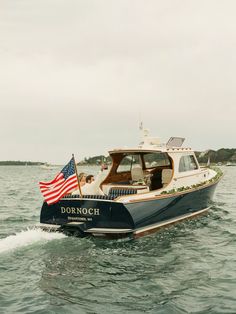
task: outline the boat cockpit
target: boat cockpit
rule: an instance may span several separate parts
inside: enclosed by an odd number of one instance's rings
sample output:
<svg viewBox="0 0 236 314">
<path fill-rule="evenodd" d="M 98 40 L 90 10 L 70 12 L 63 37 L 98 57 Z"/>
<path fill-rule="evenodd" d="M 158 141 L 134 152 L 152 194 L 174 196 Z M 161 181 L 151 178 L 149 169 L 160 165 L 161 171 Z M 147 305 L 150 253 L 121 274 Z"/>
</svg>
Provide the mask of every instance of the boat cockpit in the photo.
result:
<svg viewBox="0 0 236 314">
<path fill-rule="evenodd" d="M 84 185 L 81 190 L 84 198 L 118 199 L 119 197 L 132 195 L 125 201 L 141 199 L 142 195 L 133 195 L 136 194 L 143 194 L 150 193 L 147 197 L 155 197 L 164 193 L 164 194 L 174 190 L 186 188 L 200 184 L 214 177 L 215 172 L 205 168 L 200 168 L 195 155 L 191 148 L 182 148 L 183 138 L 172 137 L 166 144 L 161 144 L 157 142 L 155 138 L 145 138 L 137 148 L 127 149 L 126 148 L 116 149 L 109 152 L 112 162 L 110 170 L 106 173 L 100 172 L 93 183 Z M 77 190 L 73 194 L 78 195 Z"/>
<path fill-rule="evenodd" d="M 112 159 L 112 165 L 109 173 L 100 186 L 103 193 L 107 195 L 115 193 L 119 190 L 121 195 L 129 194 L 144 193 L 163 188 L 171 181 L 173 174 L 173 162 L 170 156 L 166 152 L 156 151 L 120 151 L 116 152 L 109 152 Z"/>
</svg>

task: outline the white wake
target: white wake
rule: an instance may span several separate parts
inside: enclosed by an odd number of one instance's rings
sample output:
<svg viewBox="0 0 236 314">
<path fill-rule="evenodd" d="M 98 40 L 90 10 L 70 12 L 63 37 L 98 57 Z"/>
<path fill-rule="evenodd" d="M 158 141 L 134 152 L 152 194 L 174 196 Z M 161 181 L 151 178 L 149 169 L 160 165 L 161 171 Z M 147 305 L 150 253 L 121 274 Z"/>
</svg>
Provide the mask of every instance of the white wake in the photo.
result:
<svg viewBox="0 0 236 314">
<path fill-rule="evenodd" d="M 20 232 L 2 239 L 0 239 L 0 253 L 9 251 L 23 247 L 42 241 L 48 241 L 52 240 L 59 239 L 66 237 L 64 234 L 52 232 L 47 232 L 42 230 L 38 228 L 34 228 L 32 229 L 24 230 Z"/>
</svg>

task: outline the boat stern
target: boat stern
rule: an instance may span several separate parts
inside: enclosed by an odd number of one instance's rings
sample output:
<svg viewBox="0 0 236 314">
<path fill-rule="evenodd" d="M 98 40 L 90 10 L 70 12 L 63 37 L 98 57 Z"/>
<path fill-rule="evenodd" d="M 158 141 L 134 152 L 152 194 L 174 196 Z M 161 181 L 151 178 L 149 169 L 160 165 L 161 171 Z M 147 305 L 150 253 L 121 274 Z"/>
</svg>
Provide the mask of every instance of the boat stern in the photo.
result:
<svg viewBox="0 0 236 314">
<path fill-rule="evenodd" d="M 55 204 L 49 205 L 45 202 L 43 204 L 40 216 L 40 222 L 43 229 L 52 229 L 80 236 L 85 236 L 90 234 L 95 235 L 126 235 L 133 232 L 134 228 L 134 222 L 129 212 L 123 204 L 112 200 L 96 199 L 88 199 L 79 197 L 63 198 Z"/>
</svg>

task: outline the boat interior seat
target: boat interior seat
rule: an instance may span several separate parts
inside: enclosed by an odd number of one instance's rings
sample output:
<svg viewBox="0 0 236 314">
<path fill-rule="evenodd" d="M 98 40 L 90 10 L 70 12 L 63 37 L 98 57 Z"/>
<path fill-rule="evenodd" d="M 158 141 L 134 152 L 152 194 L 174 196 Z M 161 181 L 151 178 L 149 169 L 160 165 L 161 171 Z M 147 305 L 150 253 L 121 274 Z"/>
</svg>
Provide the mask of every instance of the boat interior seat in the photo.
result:
<svg viewBox="0 0 236 314">
<path fill-rule="evenodd" d="M 110 188 L 109 193 L 109 194 L 107 195 L 116 197 L 120 196 L 127 195 L 137 194 L 137 190 L 136 189 L 122 188 L 116 187 L 112 187 L 114 188 Z"/>
<path fill-rule="evenodd" d="M 163 169 L 162 172 L 162 183 L 163 187 L 167 186 L 170 182 L 172 177 L 172 169 Z"/>
<path fill-rule="evenodd" d="M 129 182 L 127 185 L 121 184 L 117 184 L 103 184 L 102 186 L 102 190 L 105 195 L 120 195 L 118 196 L 124 195 L 139 194 L 149 192 L 150 190 L 149 186 L 148 186 L 145 184 L 136 184 L 131 185 Z"/>
<path fill-rule="evenodd" d="M 138 166 L 138 165 L 134 167 L 131 170 L 131 179 L 133 182 L 137 182 L 141 180 L 144 180 L 144 173 L 141 167 L 142 166 Z"/>
</svg>

